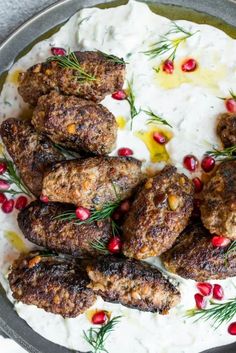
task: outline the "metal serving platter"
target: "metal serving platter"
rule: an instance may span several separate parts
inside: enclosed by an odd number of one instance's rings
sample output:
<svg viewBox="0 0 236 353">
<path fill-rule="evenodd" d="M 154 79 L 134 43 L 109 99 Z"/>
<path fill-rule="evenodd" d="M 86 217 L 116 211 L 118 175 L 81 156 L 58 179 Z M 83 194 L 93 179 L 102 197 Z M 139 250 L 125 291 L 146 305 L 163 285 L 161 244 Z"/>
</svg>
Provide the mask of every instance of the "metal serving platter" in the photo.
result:
<svg viewBox="0 0 236 353">
<path fill-rule="evenodd" d="M 121 4 L 127 1 L 97 0 L 64 0 L 49 7 L 35 16 L 24 24 L 8 37 L 0 46 L 0 75 L 4 78 L 4 72 L 7 71 L 17 57 L 21 54 L 23 49 L 28 47 L 34 41 L 56 26 L 61 24 L 81 8 L 95 6 L 102 3 L 108 6 Z M 25 349 L 31 353 L 71 353 L 72 351 L 55 344 L 43 338 L 31 329 L 24 320 L 21 319 L 13 309 L 12 305 L 6 297 L 4 290 L 0 285 L 0 328 L 6 335 L 12 338 L 16 341 Z M 160 4 L 177 5 L 183 8 L 199 11 L 216 17 L 221 21 L 225 22 L 232 26 L 236 25 L 236 0 L 151 0 L 149 1 L 143 1 L 155 5 Z M 236 353 L 236 342 L 228 346 L 214 348 L 203 353 Z M 120 352 L 123 353 L 130 353 L 128 352 Z"/>
</svg>

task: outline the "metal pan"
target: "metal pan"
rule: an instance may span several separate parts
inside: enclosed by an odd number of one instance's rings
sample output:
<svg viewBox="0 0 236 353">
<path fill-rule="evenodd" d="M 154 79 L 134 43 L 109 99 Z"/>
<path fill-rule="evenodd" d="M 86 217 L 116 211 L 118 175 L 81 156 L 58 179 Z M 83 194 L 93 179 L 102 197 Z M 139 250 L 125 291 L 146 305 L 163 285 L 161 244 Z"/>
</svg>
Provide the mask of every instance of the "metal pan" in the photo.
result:
<svg viewBox="0 0 236 353">
<path fill-rule="evenodd" d="M 115 5 L 118 3 L 111 0 L 64 0 L 49 7 L 28 21 L 8 37 L 0 46 L 0 75 L 9 68 L 20 53 L 37 38 L 51 29 L 67 20 L 72 15 L 81 8 L 94 6 L 102 2 L 111 5 Z M 31 329 L 24 320 L 21 319 L 13 309 L 12 305 L 6 297 L 5 292 L 0 285 L 0 329 L 17 342 L 30 353 L 70 353 L 72 351 L 55 344 L 43 338 Z M 235 25 L 236 21 L 236 2 L 233 0 L 151 0 L 147 2 L 154 4 L 164 4 L 177 5 L 194 10 L 203 12 L 216 17 L 226 22 L 231 25 Z M 227 346 L 214 348 L 203 353 L 236 353 L 236 343 Z M 122 1 L 124 4 L 126 1 Z"/>
</svg>

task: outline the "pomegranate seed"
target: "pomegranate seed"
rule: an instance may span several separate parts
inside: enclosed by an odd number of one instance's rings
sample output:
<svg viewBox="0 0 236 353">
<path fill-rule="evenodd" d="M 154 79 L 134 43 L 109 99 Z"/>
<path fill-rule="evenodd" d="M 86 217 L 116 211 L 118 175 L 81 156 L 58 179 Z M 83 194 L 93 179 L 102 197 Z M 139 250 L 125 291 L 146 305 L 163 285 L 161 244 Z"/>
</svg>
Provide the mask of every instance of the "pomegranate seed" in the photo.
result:
<svg viewBox="0 0 236 353">
<path fill-rule="evenodd" d="M 195 192 L 197 193 L 201 192 L 203 188 L 203 184 L 201 180 L 199 180 L 201 179 L 197 177 L 193 179 L 194 189 L 195 187 Z"/>
<path fill-rule="evenodd" d="M 232 335 L 236 335 L 236 322 L 234 322 L 230 324 L 228 328 L 228 333 Z"/>
<path fill-rule="evenodd" d="M 213 246 L 216 247 L 225 247 L 230 244 L 231 241 L 229 241 L 231 240 L 222 236 L 214 236 L 211 240 Z"/>
<path fill-rule="evenodd" d="M 0 204 L 3 204 L 7 199 L 8 198 L 4 195 L 6 194 L 0 193 Z"/>
<path fill-rule="evenodd" d="M 121 156 L 129 156 L 133 155 L 133 151 L 129 148 L 120 148 L 118 151 L 118 155 Z"/>
<path fill-rule="evenodd" d="M 86 208 L 82 207 L 78 207 L 75 212 L 76 213 L 76 217 L 80 220 L 83 221 L 88 219 L 89 217 L 90 219 L 90 211 Z"/>
<path fill-rule="evenodd" d="M 187 60 L 182 64 L 182 71 L 187 72 L 191 72 L 195 71 L 197 67 L 197 63 L 195 59 L 192 58 Z"/>
<path fill-rule="evenodd" d="M 236 100 L 232 99 L 228 99 L 225 101 L 225 105 L 228 111 L 232 113 L 236 113 Z"/>
<path fill-rule="evenodd" d="M 185 168 L 191 172 L 193 172 L 197 169 L 198 165 L 198 161 L 196 157 L 193 155 L 186 155 L 183 160 L 183 164 Z"/>
<path fill-rule="evenodd" d="M 209 156 L 205 156 L 202 161 L 201 164 L 202 169 L 207 173 L 213 170 L 215 166 L 215 159 L 213 157 Z"/>
<path fill-rule="evenodd" d="M 124 90 L 120 90 L 118 91 L 117 91 L 112 94 L 112 98 L 118 100 L 123 100 L 127 98 L 127 96 Z"/>
<path fill-rule="evenodd" d="M 124 213 L 128 212 L 130 208 L 130 201 L 128 200 L 126 200 L 122 202 L 119 207 L 119 210 Z"/>
<path fill-rule="evenodd" d="M 215 284 L 213 288 L 213 298 L 218 300 L 222 300 L 224 296 L 224 291 L 221 285 L 217 284 Z"/>
<path fill-rule="evenodd" d="M 13 211 L 14 205 L 14 200 L 10 199 L 12 200 L 7 200 L 2 204 L 2 208 L 1 206 L 3 212 L 6 213 L 11 213 Z"/>
<path fill-rule="evenodd" d="M 0 164 L 0 174 L 4 174 L 6 172 L 7 168 L 7 167 L 6 163 L 2 162 Z"/>
<path fill-rule="evenodd" d="M 158 132 L 154 132 L 153 134 L 153 138 L 157 143 L 161 144 L 165 144 L 167 142 L 165 136 L 162 134 Z"/>
<path fill-rule="evenodd" d="M 196 285 L 198 289 L 203 296 L 209 296 L 211 294 L 212 290 L 212 285 L 210 283 L 204 282 L 199 282 L 201 283 L 197 283 L 197 285 Z"/>
<path fill-rule="evenodd" d="M 110 253 L 120 253 L 122 245 L 121 239 L 118 237 L 117 236 L 113 237 L 109 242 L 108 245 L 108 249 Z"/>
<path fill-rule="evenodd" d="M 25 208 L 28 202 L 28 200 L 25 196 L 21 196 L 17 198 L 15 206 L 16 209 L 21 210 Z"/>
<path fill-rule="evenodd" d="M 196 307 L 199 309 L 203 309 L 205 308 L 207 303 L 206 298 L 202 295 L 198 293 L 197 294 L 196 293 L 194 297 L 195 299 Z"/>
<path fill-rule="evenodd" d="M 65 56 L 67 53 L 65 49 L 64 48 L 56 47 L 52 47 L 51 50 L 52 54 L 56 56 Z"/>
<path fill-rule="evenodd" d="M 10 184 L 6 181 L 1 179 L 0 182 L 0 190 L 8 190 L 10 188 Z"/>
<path fill-rule="evenodd" d="M 167 73 L 168 74 L 172 74 L 174 70 L 174 64 L 172 60 L 171 60 L 168 59 L 164 61 L 163 66 L 163 71 Z"/>
<path fill-rule="evenodd" d="M 48 203 L 49 201 L 49 200 L 48 196 L 42 195 L 41 194 L 40 199 L 41 201 L 45 203 Z"/>
<path fill-rule="evenodd" d="M 105 323 L 106 323 L 106 322 L 108 318 L 106 312 L 102 311 L 98 311 L 100 312 L 96 312 L 93 316 L 92 319 L 92 323 L 96 325 L 101 325 Z"/>
</svg>

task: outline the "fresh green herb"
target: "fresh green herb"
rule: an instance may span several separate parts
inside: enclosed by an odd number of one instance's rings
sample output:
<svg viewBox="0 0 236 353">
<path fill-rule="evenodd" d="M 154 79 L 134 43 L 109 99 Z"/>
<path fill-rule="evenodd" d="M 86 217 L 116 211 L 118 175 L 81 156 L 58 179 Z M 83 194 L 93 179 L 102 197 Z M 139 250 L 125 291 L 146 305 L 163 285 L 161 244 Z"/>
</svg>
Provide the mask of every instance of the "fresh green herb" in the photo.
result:
<svg viewBox="0 0 236 353">
<path fill-rule="evenodd" d="M 207 151 L 206 154 L 213 157 L 219 161 L 223 161 L 222 160 L 226 161 L 235 160 L 236 158 L 236 154 L 235 156 L 236 150 L 236 145 L 234 145 L 234 146 L 226 148 L 222 150 L 219 150 L 215 148 L 214 147 L 212 151 Z"/>
<path fill-rule="evenodd" d="M 227 250 L 225 255 L 226 261 L 227 263 L 228 257 L 231 255 L 229 254 L 236 253 L 236 241 L 232 241 L 230 245 Z"/>
<path fill-rule="evenodd" d="M 97 50 L 97 52 L 104 56 L 107 60 L 113 62 L 117 64 L 127 64 L 127 62 L 125 62 L 123 58 L 120 58 L 114 55 L 110 54 L 108 54 L 99 50 Z"/>
<path fill-rule="evenodd" d="M 105 342 L 107 339 L 109 334 L 113 331 L 114 331 L 115 326 L 120 322 L 121 316 L 117 316 L 110 320 L 104 325 L 99 328 L 90 328 L 87 333 L 83 330 L 85 340 L 90 344 L 93 349 L 93 353 L 98 353 L 103 352 L 108 353 L 107 349 L 105 347 Z"/>
<path fill-rule="evenodd" d="M 93 81 L 97 79 L 93 76 L 84 71 L 84 70 L 80 64 L 78 59 L 75 53 L 69 51 L 67 55 L 65 56 L 52 56 L 47 59 L 48 63 L 49 62 L 55 61 L 58 62 L 59 66 L 63 68 L 74 69 L 72 70 L 76 71 L 76 76 L 78 80 L 83 81 Z"/>
<path fill-rule="evenodd" d="M 131 121 L 130 128 L 132 131 L 133 125 L 133 121 L 136 116 L 140 113 L 141 109 L 137 110 L 136 106 L 135 105 L 135 100 L 136 98 L 133 89 L 133 77 L 131 81 L 128 81 L 128 85 L 127 94 L 126 100 L 127 100 L 130 106 L 130 111 Z"/>
<path fill-rule="evenodd" d="M 104 255 L 108 255 L 109 253 L 108 249 L 107 248 L 107 244 L 99 240 L 94 240 L 96 241 L 91 242 L 91 244 L 90 244 L 92 248 L 96 250 L 100 253 Z"/>
<path fill-rule="evenodd" d="M 229 91 L 229 93 L 231 98 L 236 101 L 236 92 L 235 94 L 231 88 Z M 225 101 L 226 100 L 230 98 L 226 97 L 217 97 L 220 99 Z"/>
<path fill-rule="evenodd" d="M 56 148 L 66 157 L 78 158 L 79 156 L 80 155 L 76 152 L 69 150 L 66 149 L 59 145 L 55 143 L 54 144 L 55 148 Z"/>
<path fill-rule="evenodd" d="M 153 111 L 149 110 L 150 111 L 143 110 L 143 112 L 144 112 L 152 118 L 148 119 L 147 124 L 159 123 L 160 124 L 166 125 L 172 128 L 172 126 L 164 119 L 154 113 Z"/>
</svg>

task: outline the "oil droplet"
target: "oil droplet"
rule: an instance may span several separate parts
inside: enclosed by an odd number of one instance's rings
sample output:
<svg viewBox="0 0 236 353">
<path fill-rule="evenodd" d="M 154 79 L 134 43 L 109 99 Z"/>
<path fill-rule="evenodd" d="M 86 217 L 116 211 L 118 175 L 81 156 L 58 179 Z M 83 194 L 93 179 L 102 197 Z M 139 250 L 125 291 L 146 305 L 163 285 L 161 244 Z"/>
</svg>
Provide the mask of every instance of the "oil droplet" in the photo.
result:
<svg viewBox="0 0 236 353">
<path fill-rule="evenodd" d="M 21 238 L 16 232 L 12 231 L 5 231 L 4 234 L 5 237 L 11 244 L 15 249 L 22 253 L 27 253 L 28 251 L 28 249 L 24 242 Z"/>
<path fill-rule="evenodd" d="M 116 123 L 117 121 L 118 128 L 123 129 L 125 128 L 126 124 L 126 119 L 122 116 L 117 116 L 116 119 Z"/>
<path fill-rule="evenodd" d="M 155 132 L 159 132 L 165 136 L 168 142 L 173 136 L 173 133 L 169 130 L 157 127 L 155 124 L 151 124 L 148 130 L 146 131 L 138 131 L 134 134 L 143 141 L 148 149 L 150 154 L 150 159 L 152 163 L 162 162 L 160 161 L 166 162 L 169 160 L 169 156 L 167 151 L 165 145 L 157 143 L 153 138 L 153 133 Z"/>
<path fill-rule="evenodd" d="M 92 319 L 94 315 L 95 314 L 100 311 L 104 311 L 106 314 L 108 318 L 109 321 L 111 317 L 111 314 L 113 314 L 109 311 L 107 311 L 103 309 L 90 309 L 85 312 L 87 318 L 91 323 L 92 321 Z"/>
<path fill-rule="evenodd" d="M 9 74 L 7 78 L 7 82 L 14 83 L 12 84 L 18 85 L 19 81 L 19 75 L 22 71 L 18 69 L 19 70 L 16 70 L 10 73 Z"/>
</svg>

